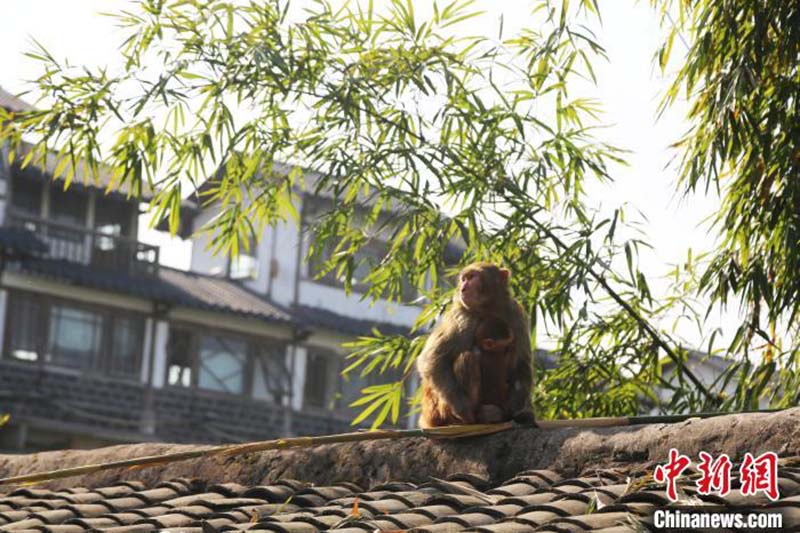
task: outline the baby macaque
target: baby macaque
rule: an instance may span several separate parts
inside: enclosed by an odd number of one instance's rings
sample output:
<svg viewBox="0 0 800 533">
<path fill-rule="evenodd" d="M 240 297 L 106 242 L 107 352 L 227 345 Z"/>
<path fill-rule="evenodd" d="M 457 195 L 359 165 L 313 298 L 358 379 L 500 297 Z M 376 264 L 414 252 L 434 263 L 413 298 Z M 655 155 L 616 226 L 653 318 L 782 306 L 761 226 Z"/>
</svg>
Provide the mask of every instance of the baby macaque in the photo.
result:
<svg viewBox="0 0 800 533">
<path fill-rule="evenodd" d="M 507 322 L 497 317 L 490 317 L 483 320 L 476 329 L 476 342 L 480 355 L 480 391 L 476 402 L 477 408 L 475 416 L 477 423 L 493 423 L 511 419 L 510 382 L 512 377 L 510 373 L 516 365 L 516 352 L 513 345 L 514 336 Z"/>
</svg>

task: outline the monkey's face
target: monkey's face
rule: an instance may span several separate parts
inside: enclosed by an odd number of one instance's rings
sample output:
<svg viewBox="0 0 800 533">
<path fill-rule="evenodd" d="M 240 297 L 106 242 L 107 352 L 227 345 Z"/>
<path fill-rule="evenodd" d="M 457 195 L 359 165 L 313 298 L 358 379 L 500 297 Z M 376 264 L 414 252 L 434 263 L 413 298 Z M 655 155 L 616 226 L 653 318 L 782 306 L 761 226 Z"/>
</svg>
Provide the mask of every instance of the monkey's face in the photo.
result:
<svg viewBox="0 0 800 533">
<path fill-rule="evenodd" d="M 483 288 L 482 278 L 478 270 L 465 270 L 460 275 L 458 293 L 460 299 L 462 303 L 467 309 L 479 307 L 483 302 L 482 294 Z"/>
<path fill-rule="evenodd" d="M 508 295 L 507 281 L 509 276 L 509 271 L 490 263 L 473 263 L 462 270 L 459 276 L 459 284 L 456 298 L 467 310 L 476 311 L 492 303 L 506 299 Z"/>
</svg>

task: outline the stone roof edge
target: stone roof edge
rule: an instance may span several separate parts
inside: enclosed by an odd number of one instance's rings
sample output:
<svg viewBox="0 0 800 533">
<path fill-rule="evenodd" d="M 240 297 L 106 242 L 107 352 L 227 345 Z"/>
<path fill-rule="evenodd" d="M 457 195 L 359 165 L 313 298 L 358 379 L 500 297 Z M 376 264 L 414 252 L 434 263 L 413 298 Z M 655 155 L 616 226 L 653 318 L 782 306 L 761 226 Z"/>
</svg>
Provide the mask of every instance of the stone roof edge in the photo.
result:
<svg viewBox="0 0 800 533">
<path fill-rule="evenodd" d="M 132 480 L 153 484 L 176 478 L 199 478 L 209 483 L 235 482 L 247 485 L 267 484 L 282 479 L 295 479 L 316 484 L 328 484 L 347 480 L 366 488 L 382 482 L 404 480 L 418 483 L 460 472 L 474 474 L 497 484 L 529 469 L 550 469 L 569 476 L 596 470 L 616 469 L 637 474 L 664 462 L 673 447 L 697 461 L 700 450 L 715 454 L 727 453 L 735 462 L 747 452 L 755 454 L 772 451 L 783 457 L 800 455 L 800 407 L 781 412 L 736 414 L 707 419 L 694 419 L 674 424 L 657 424 L 611 428 L 541 430 L 518 429 L 485 437 L 476 437 L 456 441 L 413 438 L 324 445 L 313 448 L 263 452 L 240 456 L 204 458 L 137 470 L 119 469 L 45 483 L 39 486 L 55 489 L 76 486 L 97 487 Z M 159 443 L 144 443 L 115 446 L 93 450 L 65 450 L 26 455 L 0 455 L 0 473 L 2 477 L 195 449 L 203 446 Z M 11 487 L 0 487 L 3 492 Z"/>
</svg>

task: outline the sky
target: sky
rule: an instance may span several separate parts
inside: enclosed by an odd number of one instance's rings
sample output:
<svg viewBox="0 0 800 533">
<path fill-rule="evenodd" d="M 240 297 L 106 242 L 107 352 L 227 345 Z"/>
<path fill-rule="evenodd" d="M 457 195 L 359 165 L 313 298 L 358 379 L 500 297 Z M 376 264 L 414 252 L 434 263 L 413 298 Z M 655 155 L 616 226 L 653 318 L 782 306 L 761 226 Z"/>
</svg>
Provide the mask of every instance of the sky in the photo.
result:
<svg viewBox="0 0 800 533">
<path fill-rule="evenodd" d="M 654 249 L 642 253 L 640 267 L 650 278 L 657 278 L 667 272 L 669 265 L 682 261 L 691 247 L 695 253 L 711 248 L 714 243 L 713 233 L 701 222 L 719 207 L 718 198 L 695 195 L 687 198 L 675 195 L 676 170 L 667 166 L 675 153 L 668 148 L 686 128 L 684 107 L 678 105 L 657 119 L 658 102 L 668 83 L 652 60 L 664 34 L 656 14 L 644 0 L 617 0 L 601 3 L 603 22 L 596 35 L 607 51 L 610 60 L 595 64 L 598 84 L 591 95 L 601 102 L 604 112 L 601 120 L 610 126 L 603 132 L 603 139 L 631 151 L 627 156 L 629 166 L 612 168 L 614 184 L 589 188 L 589 203 L 606 214 L 624 203 L 644 214 L 642 229 Z M 98 14 L 126 7 L 126 0 L 3 0 L 0 21 L 0 86 L 13 93 L 27 89 L 24 81 L 35 77 L 38 72 L 36 63 L 22 54 L 32 48 L 32 38 L 38 40 L 59 59 L 68 58 L 74 64 L 102 65 L 112 60 L 120 39 L 111 19 Z M 487 13 L 467 23 L 464 31 L 470 34 L 496 35 L 501 15 L 504 22 L 504 36 L 510 36 L 530 19 L 531 1 L 498 2 L 479 0 L 475 3 Z M 147 242 L 162 245 L 162 258 L 168 264 L 181 268 L 189 267 L 189 249 L 186 243 L 146 230 L 140 237 Z M 679 330 L 689 342 L 697 343 L 699 338 L 689 328 Z M 676 42 L 674 56 L 686 51 L 681 42 Z M 657 292 L 665 284 L 655 281 L 654 286 Z M 719 319 L 730 324 L 730 317 Z"/>
</svg>

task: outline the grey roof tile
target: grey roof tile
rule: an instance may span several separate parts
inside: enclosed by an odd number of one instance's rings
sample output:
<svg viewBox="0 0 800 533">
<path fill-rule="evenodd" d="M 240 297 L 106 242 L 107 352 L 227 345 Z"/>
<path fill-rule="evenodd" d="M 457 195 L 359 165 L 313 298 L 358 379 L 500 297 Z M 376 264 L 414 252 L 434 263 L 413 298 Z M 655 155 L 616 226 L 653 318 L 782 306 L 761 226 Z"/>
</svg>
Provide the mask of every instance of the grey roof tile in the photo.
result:
<svg viewBox="0 0 800 533">
<path fill-rule="evenodd" d="M 74 510 L 65 508 L 64 509 L 45 511 L 34 514 L 30 517 L 39 519 L 46 524 L 59 524 L 64 522 L 69 519 L 73 518 L 77 515 Z"/>
<path fill-rule="evenodd" d="M 114 511 L 113 509 L 103 503 L 97 503 L 93 504 L 75 504 L 67 506 L 66 508 L 74 513 L 76 517 L 97 517 Z"/>
<path fill-rule="evenodd" d="M 284 502 L 298 490 L 292 486 L 281 484 L 277 484 L 275 485 L 253 487 L 242 494 L 243 497 L 248 498 L 257 498 L 265 500 L 272 503 L 280 503 Z"/>
<path fill-rule="evenodd" d="M 389 529 L 408 529 L 430 524 L 434 521 L 429 515 L 413 511 L 403 512 L 390 515 L 383 515 L 375 518 L 385 523 L 390 523 L 394 525 L 394 527 Z"/>
<path fill-rule="evenodd" d="M 111 498 L 120 497 L 134 493 L 134 492 L 146 489 L 142 483 L 134 482 L 127 482 L 109 487 L 104 487 L 98 488 L 93 491 L 99 494 L 105 498 Z"/>
<path fill-rule="evenodd" d="M 429 517 L 433 521 L 443 516 L 447 516 L 457 512 L 460 506 L 453 503 L 447 502 L 445 503 L 438 503 L 421 506 L 413 509 L 413 512 L 421 513 Z"/>
<path fill-rule="evenodd" d="M 457 510 L 463 510 L 470 507 L 486 505 L 488 503 L 494 503 L 486 497 L 480 498 L 476 496 L 457 494 L 441 494 L 429 497 L 425 502 L 425 506 L 436 505 L 448 505 Z"/>
<path fill-rule="evenodd" d="M 84 528 L 76 524 L 53 524 L 44 527 L 40 530 L 46 533 L 81 533 L 85 531 Z"/>
<path fill-rule="evenodd" d="M 9 501 L 18 507 L 0 514 L 3 530 L 60 528 L 65 533 L 77 531 L 76 527 L 128 531 L 145 531 L 175 528 L 190 532 L 227 531 L 306 533 L 325 531 L 352 533 L 399 530 L 439 533 L 453 531 L 504 533 L 531 531 L 632 531 L 640 523 L 651 528 L 653 510 L 674 505 L 665 500 L 663 488 L 639 483 L 623 483 L 624 477 L 611 473 L 564 479 L 560 476 L 525 473 L 493 489 L 487 482 L 456 476 L 445 482 L 435 480 L 421 485 L 402 482 L 373 487 L 367 491 L 350 484 L 315 486 L 289 480 L 256 487 L 207 485 L 201 481 L 181 480 L 161 484 L 154 488 L 124 486 L 80 492 L 84 495 L 107 493 L 114 497 L 78 504 L 67 501 L 70 492 L 20 492 L 0 497 L 0 501 Z M 684 493 L 708 510 L 732 510 L 735 502 L 753 508 L 783 512 L 787 531 L 800 527 L 800 489 L 791 471 L 783 485 L 787 491 L 779 502 L 769 503 L 757 498 L 747 500 L 735 499 L 736 490 L 725 497 L 715 496 L 701 500 L 693 496 L 693 479 L 685 480 Z M 498 491 L 518 484 L 533 488 L 535 492 L 518 496 L 504 496 Z M 357 497 L 359 515 L 353 515 Z"/>
<path fill-rule="evenodd" d="M 137 498 L 135 494 L 131 496 L 108 499 L 104 500 L 103 504 L 109 507 L 114 512 L 121 512 L 130 509 L 134 509 L 142 507 L 142 505 L 147 503 L 147 499 Z"/>
<path fill-rule="evenodd" d="M 150 524 L 138 524 L 136 525 L 126 525 L 122 526 L 102 528 L 103 533 L 146 533 L 157 530 L 157 526 Z"/>
<path fill-rule="evenodd" d="M 452 522 L 457 523 L 465 528 L 470 528 L 493 523 L 497 520 L 488 514 L 480 512 L 464 512 L 456 515 L 446 516 L 436 522 L 437 523 L 447 523 Z"/>
<path fill-rule="evenodd" d="M 415 530 L 415 532 L 424 533 L 449 533 L 466 530 L 467 526 L 454 522 L 439 522 L 431 525 L 423 526 Z"/>
<path fill-rule="evenodd" d="M 524 510 L 522 511 L 514 517 L 514 521 L 536 526 L 541 525 L 563 516 L 561 513 L 551 508 L 536 508 L 538 509 Z"/>
<path fill-rule="evenodd" d="M 76 517 L 66 522 L 67 525 L 72 524 L 79 525 L 87 529 L 97 529 L 115 527 L 120 525 L 117 521 L 109 517 L 94 517 L 78 518 Z"/>
<path fill-rule="evenodd" d="M 536 531 L 537 526 L 527 522 L 510 520 L 479 527 L 474 529 L 475 532 L 486 533 L 524 533 Z"/>
<path fill-rule="evenodd" d="M 45 525 L 45 524 L 42 520 L 38 518 L 29 517 L 25 518 L 25 519 L 4 525 L 3 528 L 4 531 L 14 531 L 28 529 L 35 529 Z"/>
<path fill-rule="evenodd" d="M 273 523 L 267 523 L 259 526 L 259 529 L 262 529 L 266 531 L 273 531 L 281 533 L 318 533 L 317 527 L 312 524 L 305 522 L 277 522 Z"/>
<path fill-rule="evenodd" d="M 369 511 L 374 516 L 385 514 L 390 514 L 407 510 L 412 506 L 398 499 L 385 499 L 383 500 L 379 500 L 359 503 L 359 507 L 360 509 Z"/>
</svg>

